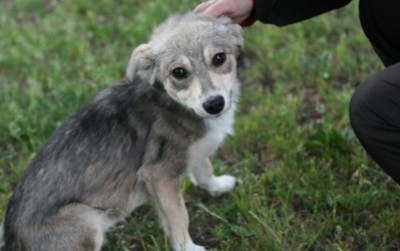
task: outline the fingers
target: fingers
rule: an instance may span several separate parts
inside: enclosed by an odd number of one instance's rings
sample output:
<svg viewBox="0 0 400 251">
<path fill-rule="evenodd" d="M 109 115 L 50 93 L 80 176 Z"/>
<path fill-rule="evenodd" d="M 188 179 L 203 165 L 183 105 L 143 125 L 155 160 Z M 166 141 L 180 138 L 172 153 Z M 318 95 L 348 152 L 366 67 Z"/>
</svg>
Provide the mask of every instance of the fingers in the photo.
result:
<svg viewBox="0 0 400 251">
<path fill-rule="evenodd" d="M 224 4 L 224 1 L 213 0 L 209 0 L 211 1 L 204 2 L 197 6 L 194 10 L 194 12 L 199 12 L 211 15 L 217 17 L 227 14 L 229 10 L 226 8 L 226 4 Z"/>
<path fill-rule="evenodd" d="M 210 5 L 210 6 L 203 12 L 212 16 L 219 17 L 223 15 L 227 15 L 229 16 L 231 15 L 231 11 L 228 7 L 227 9 L 227 5 L 224 5 L 223 2 L 220 1 Z"/>
<path fill-rule="evenodd" d="M 203 12 L 210 6 L 210 2 L 204 2 L 200 4 L 199 4 L 193 11 L 197 13 L 199 13 Z"/>
<path fill-rule="evenodd" d="M 195 8 L 193 12 L 204 13 L 212 16 L 219 17 L 225 15 L 230 17 L 235 23 L 240 23 L 247 18 L 250 14 L 253 8 L 253 0 L 211 0 L 202 3 Z"/>
</svg>

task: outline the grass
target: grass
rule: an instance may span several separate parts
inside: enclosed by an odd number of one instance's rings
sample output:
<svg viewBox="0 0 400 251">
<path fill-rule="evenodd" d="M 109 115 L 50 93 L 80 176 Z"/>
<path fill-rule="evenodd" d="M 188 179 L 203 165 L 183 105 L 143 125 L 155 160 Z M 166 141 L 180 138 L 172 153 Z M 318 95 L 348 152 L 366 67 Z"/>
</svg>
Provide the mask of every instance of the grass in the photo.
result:
<svg viewBox="0 0 400 251">
<path fill-rule="evenodd" d="M 400 250 L 400 206 L 399 187 L 369 159 L 351 130 L 348 117 L 348 104 L 355 86 L 383 67 L 362 32 L 357 18 L 357 2 L 345 8 L 301 23 L 281 28 L 270 25 L 257 24 L 246 29 L 246 38 L 242 93 L 235 129 L 235 135 L 229 138 L 213 159 L 218 173 L 230 173 L 240 178 L 238 187 L 230 194 L 217 199 L 212 198 L 185 179 L 183 183 L 187 205 L 191 221 L 190 230 L 195 242 L 213 250 Z M 89 1 L 21 0 L 17 1 L 3 1 L 0 12 L 0 218 L 3 218 L 7 202 L 19 178 L 37 150 L 63 121 L 101 89 L 122 77 L 132 49 L 149 38 L 151 29 L 173 12 L 191 10 L 197 1 L 164 1 L 100 0 L 95 3 Z M 162 230 L 152 206 L 146 205 L 133 213 L 124 224 L 120 224 L 107 235 L 106 251 L 141 250 L 169 250 L 169 243 Z"/>
</svg>

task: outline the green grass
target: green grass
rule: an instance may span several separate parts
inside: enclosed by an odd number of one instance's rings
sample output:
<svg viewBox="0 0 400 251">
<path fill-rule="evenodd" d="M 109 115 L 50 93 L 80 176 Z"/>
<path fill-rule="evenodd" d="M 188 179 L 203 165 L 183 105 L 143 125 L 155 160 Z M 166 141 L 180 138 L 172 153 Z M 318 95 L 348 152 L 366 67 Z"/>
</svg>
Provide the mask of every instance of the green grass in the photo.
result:
<svg viewBox="0 0 400 251">
<path fill-rule="evenodd" d="M 246 38 L 242 92 L 234 135 L 229 138 L 212 160 L 218 173 L 230 173 L 239 178 L 239 186 L 230 194 L 215 200 L 186 180 L 183 185 L 191 222 L 190 230 L 195 242 L 213 250 L 400 250 L 400 188 L 368 158 L 351 130 L 348 117 L 348 104 L 355 86 L 382 67 L 361 30 L 357 15 L 357 2 L 345 8 L 302 23 L 280 28 L 270 25 L 257 24 L 246 30 Z M 63 121 L 101 89 L 122 77 L 132 49 L 149 38 L 152 28 L 173 12 L 191 10 L 197 1 L 164 1 L 100 0 L 95 2 L 79 0 L 52 1 L 36 0 L 3 1 L 0 8 L 0 218 L 3 218 L 7 202 L 19 178 L 37 150 Z M 153 207 L 147 204 L 133 213 L 124 224 L 120 224 L 108 235 L 105 251 L 139 250 L 170 250 Z"/>
</svg>

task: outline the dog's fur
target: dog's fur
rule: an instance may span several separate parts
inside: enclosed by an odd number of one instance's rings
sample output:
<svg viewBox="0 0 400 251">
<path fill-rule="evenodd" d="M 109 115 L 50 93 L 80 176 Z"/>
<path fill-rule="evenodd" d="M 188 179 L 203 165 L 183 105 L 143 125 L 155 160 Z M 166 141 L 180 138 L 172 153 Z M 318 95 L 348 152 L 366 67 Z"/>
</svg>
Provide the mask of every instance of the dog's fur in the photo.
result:
<svg viewBox="0 0 400 251">
<path fill-rule="evenodd" d="M 215 18 L 200 14 L 188 13 L 171 17 L 154 31 L 149 43 L 138 46 L 132 53 L 125 79 L 99 93 L 95 98 L 66 121 L 54 134 L 37 154 L 25 172 L 12 197 L 6 213 L 3 251 L 92 251 L 101 249 L 104 232 L 116 222 L 121 220 L 149 198 L 154 202 L 165 230 L 169 236 L 174 250 L 200 251 L 204 248 L 193 243 L 188 232 L 188 216 L 180 189 L 181 178 L 189 173 L 196 185 L 205 189 L 214 196 L 230 191 L 235 186 L 235 178 L 228 175 L 215 177 L 208 157 L 214 153 L 226 135 L 232 132 L 235 104 L 239 90 L 239 83 L 236 72 L 237 59 L 243 44 L 242 28 L 227 18 Z"/>
</svg>

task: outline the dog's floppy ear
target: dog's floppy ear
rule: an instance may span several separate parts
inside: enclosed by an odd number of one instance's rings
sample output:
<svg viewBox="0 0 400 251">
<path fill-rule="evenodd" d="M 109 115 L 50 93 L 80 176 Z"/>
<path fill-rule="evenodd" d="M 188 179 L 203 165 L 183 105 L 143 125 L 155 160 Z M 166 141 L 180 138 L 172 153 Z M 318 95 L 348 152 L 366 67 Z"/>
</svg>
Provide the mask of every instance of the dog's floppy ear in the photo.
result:
<svg viewBox="0 0 400 251">
<path fill-rule="evenodd" d="M 238 52 L 243 48 L 244 40 L 244 32 L 242 27 L 238 24 L 233 22 L 232 19 L 226 16 L 223 16 L 218 19 L 222 22 L 222 23 L 226 30 L 227 27 L 228 33 L 231 37 L 231 40 L 238 50 Z"/>
<path fill-rule="evenodd" d="M 244 48 L 243 47 L 244 41 L 244 33 L 243 28 L 238 24 L 234 23 L 231 23 L 227 24 L 229 31 L 233 38 L 233 40 L 236 46 L 240 49 Z"/>
<path fill-rule="evenodd" d="M 126 71 L 126 76 L 131 82 L 136 76 L 149 83 L 152 84 L 155 82 L 155 58 L 152 52 L 150 44 L 141 44 L 133 51 Z"/>
</svg>

